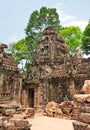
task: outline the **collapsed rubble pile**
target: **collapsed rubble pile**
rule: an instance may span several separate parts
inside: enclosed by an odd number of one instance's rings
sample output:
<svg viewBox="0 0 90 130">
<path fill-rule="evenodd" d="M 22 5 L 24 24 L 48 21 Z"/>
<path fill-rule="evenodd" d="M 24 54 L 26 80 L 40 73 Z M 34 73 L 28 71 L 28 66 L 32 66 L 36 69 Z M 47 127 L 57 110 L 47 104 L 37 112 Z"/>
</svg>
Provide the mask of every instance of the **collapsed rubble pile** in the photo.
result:
<svg viewBox="0 0 90 130">
<path fill-rule="evenodd" d="M 30 118 L 34 116 L 34 109 L 30 108 L 23 108 L 16 104 L 12 104 L 8 103 L 10 104 L 0 104 L 0 130 L 30 130 L 31 125 L 32 126 L 27 119 L 28 118 Z"/>
<path fill-rule="evenodd" d="M 88 87 L 90 87 L 89 85 L 90 81 L 90 80 L 85 80 L 84 85 L 82 88 L 81 93 L 86 93 L 84 94 L 77 94 L 73 96 L 73 100 L 71 101 L 65 101 L 60 104 L 53 102 L 55 101 L 48 102 L 48 103 L 45 108 L 44 111 L 44 115 L 54 117 L 65 118 L 69 119 L 78 120 L 78 116 L 82 109 L 84 109 L 85 112 L 85 109 L 89 109 L 90 112 L 90 107 L 89 103 L 90 99 L 90 95 L 87 91 L 87 88 L 89 91 Z"/>
<path fill-rule="evenodd" d="M 78 116 L 79 112 L 80 114 L 80 109 L 82 105 L 83 104 L 79 102 L 74 99 L 74 101 L 65 101 L 60 104 L 56 103 L 53 101 L 49 102 L 46 106 L 44 110 L 44 115 L 52 117 L 61 118 L 72 119 L 76 120 Z"/>
<path fill-rule="evenodd" d="M 18 119 L 20 118 L 16 119 L 11 119 L 8 121 L 7 119 L 3 120 L 2 118 L 2 125 L 0 130 L 30 130 L 31 125 L 28 121 L 24 119 Z"/>
<path fill-rule="evenodd" d="M 71 101 L 65 101 L 60 104 L 56 103 L 53 101 L 49 102 L 46 106 L 44 110 L 44 115 L 54 117 L 65 118 L 70 119 L 77 120 L 78 116 L 79 112 L 80 114 L 81 108 L 83 104 L 81 100 L 78 95 L 74 95 L 73 98 L 73 100 Z M 82 99 L 83 101 L 83 97 L 82 95 Z"/>
<path fill-rule="evenodd" d="M 61 117 L 62 115 L 62 111 L 59 107 L 58 104 L 53 101 L 52 101 L 47 104 L 45 109 L 44 110 L 44 115 L 52 117 Z"/>
</svg>

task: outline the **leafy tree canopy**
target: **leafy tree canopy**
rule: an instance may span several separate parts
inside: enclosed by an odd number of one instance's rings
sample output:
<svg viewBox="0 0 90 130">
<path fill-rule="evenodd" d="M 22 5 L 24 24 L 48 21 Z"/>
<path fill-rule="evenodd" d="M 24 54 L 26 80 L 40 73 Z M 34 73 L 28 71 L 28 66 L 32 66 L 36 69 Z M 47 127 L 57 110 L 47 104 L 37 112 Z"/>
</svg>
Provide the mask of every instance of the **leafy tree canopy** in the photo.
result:
<svg viewBox="0 0 90 130">
<path fill-rule="evenodd" d="M 13 55 L 14 59 L 18 65 L 20 65 L 21 70 L 24 71 L 24 69 L 23 60 L 27 59 L 27 53 L 28 53 L 26 45 L 26 39 L 22 39 L 22 40 L 17 41 L 19 42 L 9 44 L 9 50 L 8 48 L 9 53 L 11 53 Z"/>
<path fill-rule="evenodd" d="M 29 22 L 28 22 L 25 30 L 26 34 L 26 45 L 28 52 L 28 58 L 27 56 L 29 63 L 33 60 L 32 59 L 34 52 L 35 47 L 37 43 L 38 38 L 43 30 L 49 25 L 53 25 L 56 29 L 58 32 L 61 28 L 61 27 L 58 13 L 57 13 L 55 8 L 49 8 L 43 7 L 39 10 L 40 11 L 36 10 L 30 15 Z M 27 63 L 27 68 L 28 66 L 28 61 Z"/>
<path fill-rule="evenodd" d="M 83 53 L 87 55 L 89 55 L 90 53 L 90 19 L 88 23 L 88 24 L 85 29 L 83 33 L 82 41 L 82 45 Z"/>
<path fill-rule="evenodd" d="M 76 51 L 78 47 L 80 47 L 82 43 L 81 44 L 82 33 L 79 27 L 71 26 L 67 27 L 64 27 L 61 31 L 60 29 L 60 34 L 65 40 L 68 46 L 68 47 L 71 52 L 72 55 L 75 51 Z"/>
<path fill-rule="evenodd" d="M 49 25 L 53 25 L 56 29 L 58 32 L 61 28 L 61 27 L 58 13 L 57 13 L 55 8 L 49 8 L 43 7 L 39 10 L 41 11 L 36 10 L 30 15 L 29 22 L 28 22 L 25 30 L 26 36 L 25 38 L 20 40 L 16 43 L 11 45 L 11 53 L 13 54 L 14 58 L 15 59 L 17 63 L 21 63 L 24 59 L 25 64 L 25 68 L 28 68 L 32 60 L 32 59 L 34 52 L 35 47 L 37 43 L 38 38 L 40 35 L 40 34 L 43 30 L 44 29 Z"/>
<path fill-rule="evenodd" d="M 29 21 L 25 30 L 26 31 L 26 35 L 29 36 L 33 36 L 38 33 L 43 31 L 43 29 L 44 29 L 49 25 L 53 25 L 57 30 L 58 31 L 59 31 L 61 27 L 58 13 L 57 13 L 55 8 L 50 8 L 42 7 L 40 10 L 40 11 L 35 10 L 30 16 Z"/>
</svg>

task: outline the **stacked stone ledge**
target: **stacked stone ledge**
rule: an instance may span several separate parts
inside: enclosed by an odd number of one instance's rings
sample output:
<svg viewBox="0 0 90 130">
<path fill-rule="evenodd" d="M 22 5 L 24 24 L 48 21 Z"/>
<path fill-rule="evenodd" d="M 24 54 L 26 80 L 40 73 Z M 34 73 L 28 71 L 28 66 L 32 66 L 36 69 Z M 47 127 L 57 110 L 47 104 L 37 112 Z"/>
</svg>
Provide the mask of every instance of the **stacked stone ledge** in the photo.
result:
<svg viewBox="0 0 90 130">
<path fill-rule="evenodd" d="M 80 113 L 78 115 L 77 121 L 73 122 L 73 124 L 74 130 L 90 130 L 90 93 L 89 89 L 90 91 L 90 86 L 87 85 L 87 83 L 90 83 L 90 80 L 87 81 L 86 80 L 82 89 L 82 92 L 86 93 L 84 94 L 76 95 L 76 100 L 80 101 L 82 104 Z"/>
<path fill-rule="evenodd" d="M 31 125 L 32 126 L 29 122 L 28 120 L 22 119 L 13 119 L 9 120 L 10 121 L 6 120 L 2 121 L 2 126 L 1 124 L 0 130 L 30 130 Z"/>
</svg>

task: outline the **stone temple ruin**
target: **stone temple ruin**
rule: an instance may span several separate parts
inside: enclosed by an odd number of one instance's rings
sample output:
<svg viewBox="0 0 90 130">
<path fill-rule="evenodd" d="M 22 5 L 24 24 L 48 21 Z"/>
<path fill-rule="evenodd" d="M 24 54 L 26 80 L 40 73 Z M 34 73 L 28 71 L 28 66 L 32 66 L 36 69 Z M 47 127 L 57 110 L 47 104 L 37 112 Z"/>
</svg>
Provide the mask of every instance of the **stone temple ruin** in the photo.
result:
<svg viewBox="0 0 90 130">
<path fill-rule="evenodd" d="M 60 104 L 58 111 L 62 116 L 62 112 L 67 115 L 71 115 L 69 116 L 73 118 L 71 119 L 77 119 L 81 106 L 81 102 L 78 102 L 78 98 L 72 95 L 83 93 L 82 88 L 84 81 L 90 79 L 90 58 L 86 59 L 82 58 L 82 56 L 79 49 L 73 57 L 70 57 L 70 53 L 68 48 L 64 40 L 63 39 L 52 26 L 48 26 L 42 33 L 38 41 L 38 43 L 35 49 L 35 53 L 32 62 L 32 66 L 28 71 L 27 75 L 24 78 L 21 76 L 16 63 L 11 55 L 4 52 L 4 48 L 7 48 L 7 45 L 3 44 L 0 44 L 0 116 L 1 114 L 0 120 L 0 126 L 3 126 L 1 122 L 3 119 L 2 115 L 3 116 L 9 116 L 13 117 L 9 119 L 9 124 L 11 120 L 12 124 L 12 118 L 14 118 L 13 121 L 14 124 L 9 125 L 13 125 L 13 129 L 19 127 L 18 123 L 19 125 L 20 123 L 20 127 L 24 126 L 23 127 L 22 129 L 28 130 L 31 126 L 24 118 L 29 117 L 31 117 L 35 112 L 39 112 L 43 109 L 45 109 L 46 104 L 49 102 L 53 102 L 53 101 L 59 104 Z M 20 114 L 22 115 L 23 111 L 25 113 L 22 120 L 17 120 L 17 115 L 15 119 L 14 114 Z M 57 117 L 57 112 L 56 110 L 52 113 L 54 115 L 51 115 Z M 77 129 L 78 123 L 74 124 L 75 130 Z M 53 105 L 57 108 L 57 104 Z M 47 114 L 51 114 L 46 110 Z M 9 130 L 5 125 L 6 129 L 4 130 Z M 63 110 L 64 111 L 60 112 L 60 109 Z M 62 103 L 60 103 L 64 101 L 66 101 L 66 102 Z M 73 102 L 72 104 L 72 100 L 73 98 Z M 34 109 L 29 109 L 32 108 Z M 19 116 L 20 119 L 20 115 Z"/>
<path fill-rule="evenodd" d="M 19 71 L 17 65 L 14 60 L 11 54 L 8 54 L 4 52 L 4 48 L 7 48 L 7 45 L 3 44 L 0 44 L 0 104 L 3 103 L 1 104 L 6 103 L 11 101 L 15 101 L 19 103 L 20 103 L 20 86 L 21 88 L 20 83 L 20 78 Z"/>
<path fill-rule="evenodd" d="M 62 38 L 52 26 L 50 26 L 45 29 L 40 37 L 37 45 L 35 50 L 35 54 L 32 63 L 32 67 L 33 68 L 29 69 L 27 76 L 24 80 L 23 87 L 23 98 L 24 98 L 22 103 L 24 106 L 33 107 L 36 109 L 41 108 L 48 103 L 48 102 L 53 100 L 54 101 L 58 103 L 60 103 L 65 100 L 70 99 L 72 99 L 72 96 L 77 93 L 80 93 L 80 91 L 83 85 L 85 79 L 90 79 L 90 58 L 86 59 L 83 59 L 81 55 L 80 51 L 76 52 L 76 53 L 73 58 L 70 58 L 70 56 L 68 48 L 65 42 Z"/>
<path fill-rule="evenodd" d="M 18 67 L 13 58 L 11 54 L 8 54 L 4 52 L 4 49 L 7 48 L 7 45 L 3 44 L 0 44 L 0 130 L 30 130 L 31 125 L 28 121 L 23 118 L 25 117 L 24 115 L 22 119 L 20 116 L 22 112 L 21 102 L 22 98 L 21 100 L 22 84 L 22 79 L 20 75 Z M 15 115 L 16 113 L 16 117 Z M 27 112 L 28 114 L 28 111 Z M 29 117 L 29 114 L 28 115 Z"/>
</svg>

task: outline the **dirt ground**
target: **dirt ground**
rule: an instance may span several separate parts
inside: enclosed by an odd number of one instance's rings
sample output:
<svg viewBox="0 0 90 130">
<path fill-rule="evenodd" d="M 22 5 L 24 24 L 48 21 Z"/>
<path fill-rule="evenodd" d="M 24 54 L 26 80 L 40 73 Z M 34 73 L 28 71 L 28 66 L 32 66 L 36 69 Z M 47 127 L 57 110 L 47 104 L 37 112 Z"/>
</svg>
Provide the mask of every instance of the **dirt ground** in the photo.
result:
<svg viewBox="0 0 90 130">
<path fill-rule="evenodd" d="M 73 127 L 72 122 L 74 121 L 70 120 L 63 119 L 48 117 L 45 116 L 41 117 L 34 117 L 33 119 L 29 119 L 29 121 L 32 125 L 31 130 L 73 130 Z"/>
</svg>

